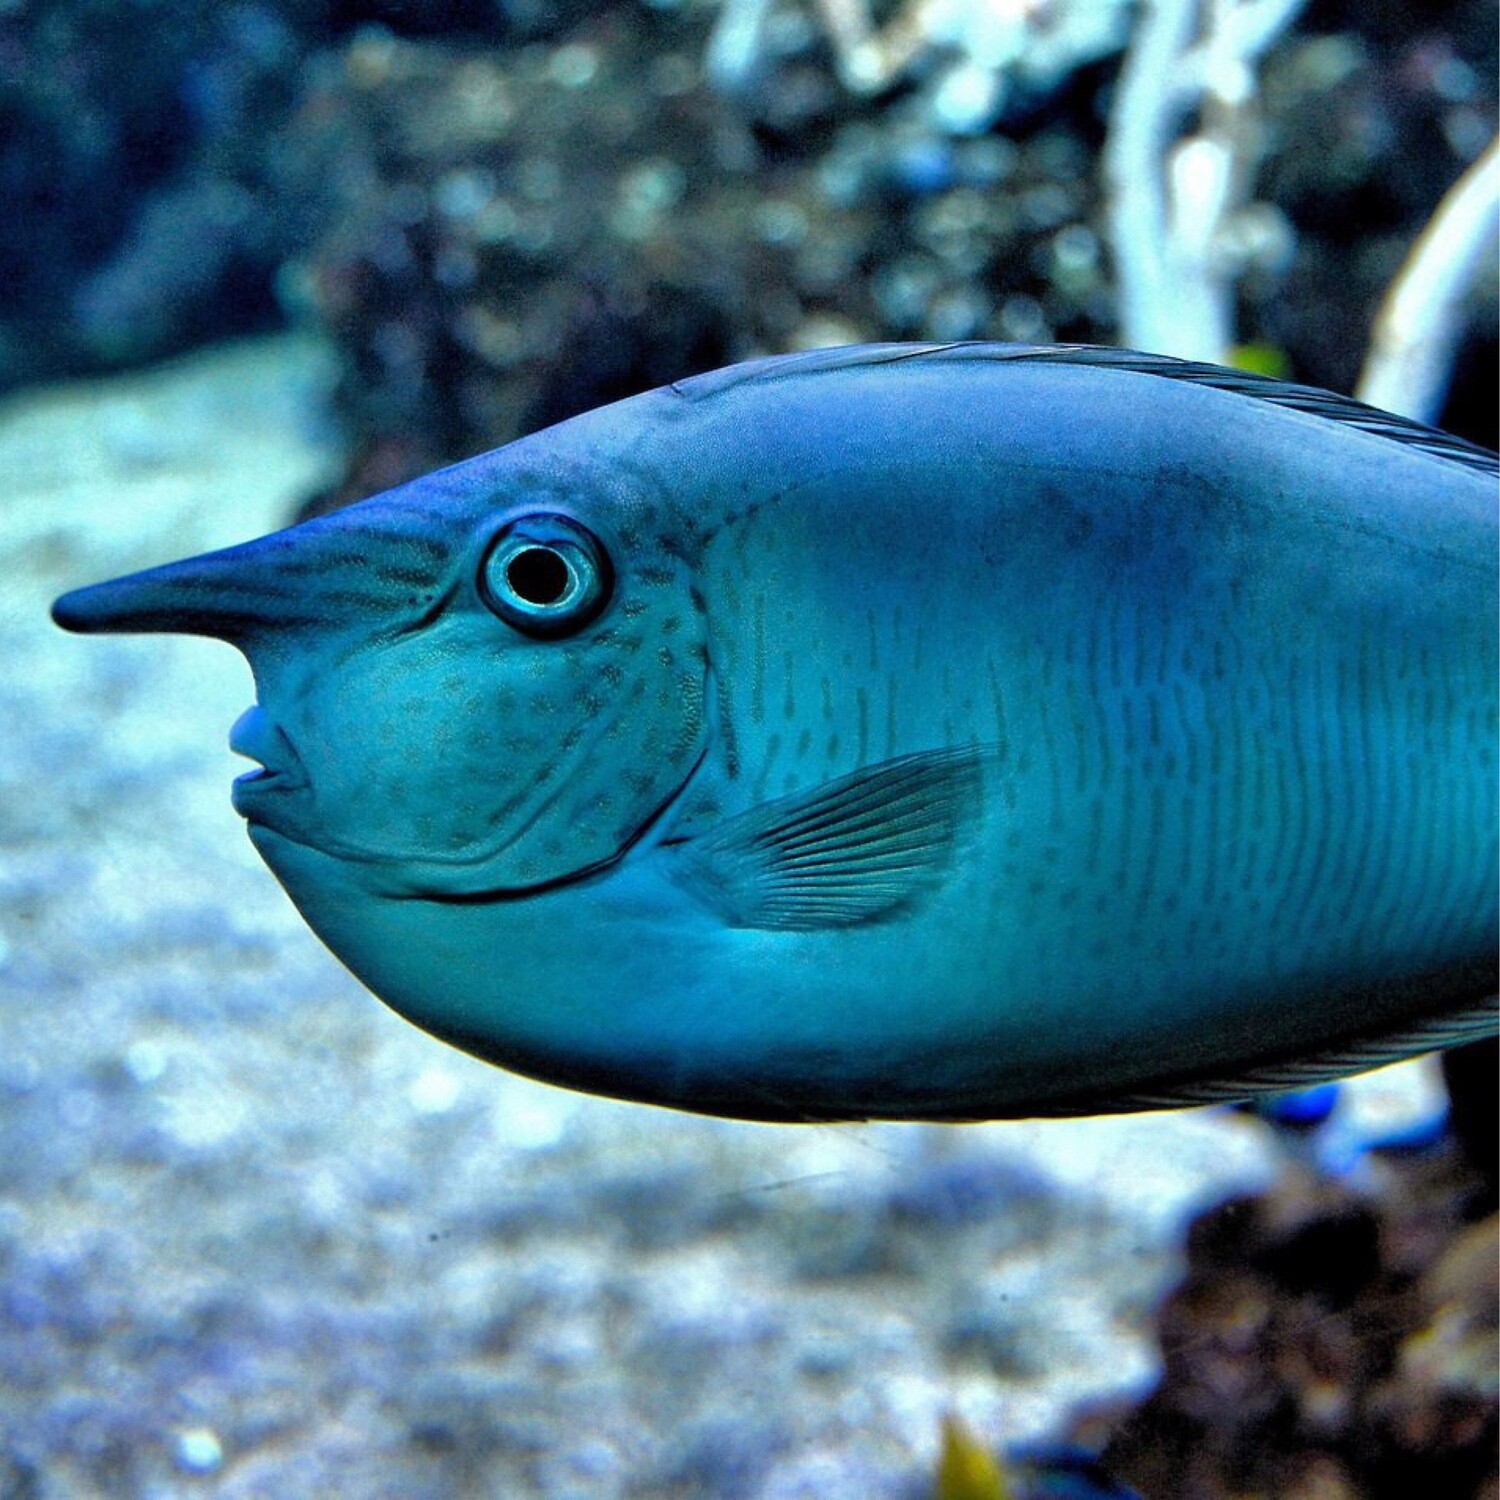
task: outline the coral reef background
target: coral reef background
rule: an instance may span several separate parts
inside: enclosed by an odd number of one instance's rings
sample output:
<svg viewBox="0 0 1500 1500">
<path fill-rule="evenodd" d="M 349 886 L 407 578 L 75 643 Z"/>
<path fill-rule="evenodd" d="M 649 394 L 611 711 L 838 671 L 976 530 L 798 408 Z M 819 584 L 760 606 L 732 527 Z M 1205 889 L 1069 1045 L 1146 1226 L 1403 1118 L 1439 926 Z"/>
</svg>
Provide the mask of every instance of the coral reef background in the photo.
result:
<svg viewBox="0 0 1500 1500">
<path fill-rule="evenodd" d="M 0 180 L 12 210 L 0 222 L 0 384 L 130 363 L 291 320 L 329 331 L 343 356 L 340 410 L 353 441 L 350 472 L 335 490 L 346 499 L 623 394 L 757 352 L 878 337 L 1113 341 L 1117 330 L 1097 164 L 1125 26 L 1068 28 L 1073 14 L 1128 10 L 1099 0 L 968 7 L 978 26 L 1020 28 L 1011 52 L 995 46 L 989 68 L 1006 87 L 993 121 L 958 117 L 940 85 L 955 48 L 939 43 L 873 97 L 846 88 L 814 0 L 776 6 L 729 88 L 707 63 L 719 0 L 629 0 L 559 7 L 542 0 L 348 1 L 19 0 L 0 9 Z M 1262 166 L 1238 299 L 1242 336 L 1299 379 L 1351 389 L 1378 298 L 1441 195 L 1490 137 L 1496 102 L 1496 31 L 1488 0 L 1363 4 L 1316 0 L 1264 62 L 1258 100 Z M 1481 440 L 1493 431 L 1494 293 L 1477 301 L 1448 421 Z"/>
<path fill-rule="evenodd" d="M 1220 1112 L 1035 1125 L 773 1129 L 699 1120 L 545 1090 L 438 1047 L 380 1008 L 318 947 L 252 854 L 228 805 L 224 729 L 249 699 L 249 678 L 220 646 L 187 640 L 67 642 L 45 620 L 63 587 L 248 537 L 628 392 L 755 353 L 867 338 L 1116 339 L 1120 325 L 1099 160 L 1132 7 L 1084 0 L 950 7 L 1021 28 L 977 64 L 973 35 L 940 37 L 873 92 L 850 88 L 821 7 L 783 0 L 732 57 L 718 0 L 237 0 L 0 0 L 0 466 L 0 1187 L 0 1500 L 195 1494 L 909 1500 L 928 1494 L 945 1410 L 997 1445 L 1075 1435 L 1152 1500 L 1259 1494 L 1322 1500 L 1495 1493 L 1494 1188 L 1448 1138 L 1407 1156 L 1367 1152 L 1369 1138 L 1439 1107 L 1434 1067 L 1404 1068 L 1354 1084 L 1340 1110 L 1346 1150 L 1290 1148 L 1257 1119 Z M 1245 361 L 1341 390 L 1353 386 L 1377 301 L 1433 208 L 1494 127 L 1497 40 L 1489 0 L 1314 0 L 1258 70 L 1259 167 L 1234 303 Z M 1472 296 L 1444 424 L 1495 445 L 1496 297 L 1491 277 Z M 1493 1119 L 1491 1061 L 1464 1106 Z M 886 26 L 915 9 L 875 5 Z"/>
</svg>

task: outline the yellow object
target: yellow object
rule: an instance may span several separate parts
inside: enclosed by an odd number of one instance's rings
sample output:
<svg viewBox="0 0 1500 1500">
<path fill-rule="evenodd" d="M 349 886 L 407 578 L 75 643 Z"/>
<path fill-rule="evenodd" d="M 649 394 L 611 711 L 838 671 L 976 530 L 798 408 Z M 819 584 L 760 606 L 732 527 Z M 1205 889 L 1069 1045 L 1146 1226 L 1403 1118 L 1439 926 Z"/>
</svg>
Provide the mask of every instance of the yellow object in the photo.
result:
<svg viewBox="0 0 1500 1500">
<path fill-rule="evenodd" d="M 955 1414 L 944 1415 L 942 1426 L 942 1442 L 938 1465 L 935 1500 L 1015 1500 L 1015 1493 L 1008 1484 L 999 1463 Z"/>
<path fill-rule="evenodd" d="M 1263 341 L 1253 341 L 1232 346 L 1228 359 L 1230 366 L 1255 374 L 1281 380 L 1290 378 L 1290 366 L 1286 354 L 1279 346 Z"/>
</svg>

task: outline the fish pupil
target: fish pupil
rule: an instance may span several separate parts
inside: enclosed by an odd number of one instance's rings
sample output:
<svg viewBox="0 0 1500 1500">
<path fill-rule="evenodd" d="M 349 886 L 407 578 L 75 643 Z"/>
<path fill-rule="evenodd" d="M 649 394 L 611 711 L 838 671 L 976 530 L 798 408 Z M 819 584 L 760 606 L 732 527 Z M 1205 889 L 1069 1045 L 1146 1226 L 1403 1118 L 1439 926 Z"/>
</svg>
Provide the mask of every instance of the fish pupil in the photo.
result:
<svg viewBox="0 0 1500 1500">
<path fill-rule="evenodd" d="M 517 553 L 506 565 L 506 582 L 519 599 L 534 606 L 546 606 L 558 602 L 567 592 L 570 576 L 567 564 L 555 551 L 540 547 L 528 547 Z"/>
</svg>

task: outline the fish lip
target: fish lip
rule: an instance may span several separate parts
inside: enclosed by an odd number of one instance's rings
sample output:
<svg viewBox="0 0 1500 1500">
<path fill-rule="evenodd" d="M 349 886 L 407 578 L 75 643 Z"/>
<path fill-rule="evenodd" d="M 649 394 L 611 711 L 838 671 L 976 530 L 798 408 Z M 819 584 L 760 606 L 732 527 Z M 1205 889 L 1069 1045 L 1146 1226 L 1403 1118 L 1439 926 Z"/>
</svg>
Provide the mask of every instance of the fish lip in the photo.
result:
<svg viewBox="0 0 1500 1500">
<path fill-rule="evenodd" d="M 240 716 L 229 732 L 229 747 L 232 752 L 260 763 L 258 767 L 235 778 L 231 788 L 231 801 L 237 812 L 250 818 L 258 801 L 267 796 L 305 789 L 308 784 L 306 771 L 292 741 L 257 703 Z"/>
</svg>

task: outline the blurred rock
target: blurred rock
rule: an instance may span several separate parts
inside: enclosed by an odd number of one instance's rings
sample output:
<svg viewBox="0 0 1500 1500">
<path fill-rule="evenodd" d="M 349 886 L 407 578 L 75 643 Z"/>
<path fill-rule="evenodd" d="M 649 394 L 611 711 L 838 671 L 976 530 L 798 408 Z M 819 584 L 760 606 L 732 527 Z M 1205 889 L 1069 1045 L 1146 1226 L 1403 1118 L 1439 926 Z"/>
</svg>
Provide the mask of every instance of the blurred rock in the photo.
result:
<svg viewBox="0 0 1500 1500">
<path fill-rule="evenodd" d="M 141 0 L 126 6 L 103 0 L 0 6 L 0 177 L 8 210 L 0 228 L 0 387 L 63 371 L 134 362 L 280 320 L 272 289 L 275 264 L 289 248 L 297 204 L 282 201 L 267 170 L 266 143 L 295 96 L 301 54 L 314 31 L 313 0 L 219 5 L 209 0 Z"/>
<path fill-rule="evenodd" d="M 1103 1456 L 1109 1469 L 1157 1500 L 1227 1500 L 1244 1494 L 1398 1500 L 1417 1494 L 1472 1496 L 1496 1485 L 1497 1395 L 1497 1219 L 1465 1222 L 1478 1199 L 1479 1180 L 1452 1144 L 1444 1150 L 1383 1160 L 1371 1192 L 1296 1172 L 1266 1195 L 1231 1201 L 1197 1219 L 1188 1234 L 1188 1276 L 1164 1303 L 1158 1320 L 1164 1372 L 1156 1391 L 1130 1414 L 1094 1413 L 1080 1428 L 1097 1442 L 1109 1435 Z"/>
<path fill-rule="evenodd" d="M 1378 303 L 1437 203 L 1494 134 L 1498 40 L 1492 7 L 1484 0 L 1448 0 L 1416 10 L 1402 3 L 1349 4 L 1344 0 L 1319 0 L 1308 8 L 1297 33 L 1270 55 L 1264 68 L 1263 93 L 1271 136 L 1261 195 L 1278 206 L 1293 228 L 1295 249 L 1287 268 L 1271 277 L 1280 294 L 1267 298 L 1264 276 L 1247 285 L 1254 335 L 1289 351 L 1299 379 L 1339 391 L 1353 390 Z M 1494 360 L 1481 352 L 1474 372 L 1483 382 L 1457 391 L 1445 423 L 1475 441 L 1496 446 Z M 1475 289 L 1470 312 L 1470 338 L 1493 351 L 1497 306 L 1492 276 Z"/>
<path fill-rule="evenodd" d="M 1025 140 L 943 141 L 910 110 L 880 109 L 831 86 L 791 134 L 765 125 L 796 71 L 776 70 L 750 100 L 723 98 L 701 82 L 704 23 L 692 13 L 652 17 L 622 5 L 548 44 L 501 57 L 364 35 L 305 97 L 290 147 L 301 160 L 327 159 L 322 180 L 347 185 L 330 230 L 285 278 L 313 316 L 334 331 L 352 363 L 343 402 L 356 439 L 355 473 L 329 504 L 626 394 L 737 358 L 839 339 L 1013 336 L 1017 298 L 1035 310 L 1027 335 L 1099 339 L 1107 334 L 1108 300 L 1086 222 L 1094 212 L 1087 147 L 1065 128 L 1037 126 Z M 1055 244 L 1067 247 L 1071 277 L 1052 279 Z"/>
<path fill-rule="evenodd" d="M 322 184 L 287 154 L 283 137 L 321 49 L 345 47 L 364 27 L 420 37 L 453 34 L 492 46 L 538 37 L 587 14 L 588 6 L 557 7 L 548 0 L 270 0 L 130 0 L 15 0 L 0 7 L 0 187 L 8 210 L 0 223 L 0 387 L 63 373 L 137 363 L 230 335 L 279 326 L 285 319 L 275 286 L 282 261 L 306 245 L 329 211 Z"/>
</svg>

